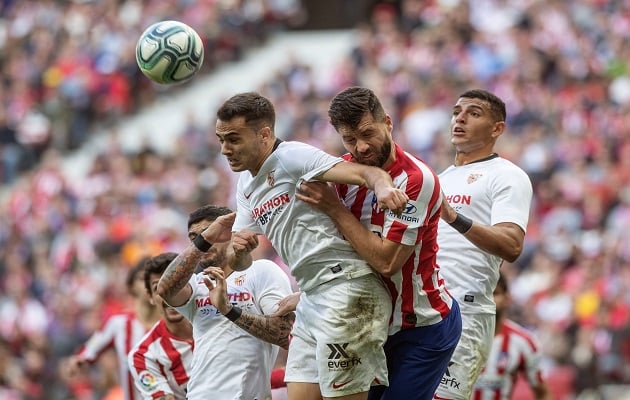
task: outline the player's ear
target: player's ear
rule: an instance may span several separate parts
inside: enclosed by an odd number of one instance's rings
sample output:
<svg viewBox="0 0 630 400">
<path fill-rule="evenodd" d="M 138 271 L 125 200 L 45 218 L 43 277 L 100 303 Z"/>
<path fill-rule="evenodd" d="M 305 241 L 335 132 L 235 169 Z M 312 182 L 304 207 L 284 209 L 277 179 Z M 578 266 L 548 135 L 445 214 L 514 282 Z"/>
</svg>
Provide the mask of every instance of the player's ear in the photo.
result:
<svg viewBox="0 0 630 400">
<path fill-rule="evenodd" d="M 496 123 L 495 121 L 494 127 L 492 131 L 492 137 L 496 139 L 497 138 L 504 132 L 506 124 L 505 125 L 505 121 L 497 121 Z"/>
<path fill-rule="evenodd" d="M 149 303 L 153 306 L 157 306 L 157 304 L 154 299 L 152 295 L 152 294 L 147 292 L 148 297 L 149 301 Z"/>
<path fill-rule="evenodd" d="M 260 129 L 259 128 L 258 134 L 262 136 L 260 137 L 264 139 L 269 139 L 273 138 L 273 133 L 270 127 L 266 126 Z"/>
</svg>

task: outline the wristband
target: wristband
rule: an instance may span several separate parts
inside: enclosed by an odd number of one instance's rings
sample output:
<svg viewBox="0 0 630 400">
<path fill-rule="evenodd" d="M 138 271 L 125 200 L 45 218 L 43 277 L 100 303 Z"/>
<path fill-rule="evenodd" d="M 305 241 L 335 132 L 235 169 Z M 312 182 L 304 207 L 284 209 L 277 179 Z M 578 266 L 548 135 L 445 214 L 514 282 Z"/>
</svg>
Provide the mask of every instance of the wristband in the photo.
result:
<svg viewBox="0 0 630 400">
<path fill-rule="evenodd" d="M 193 243 L 198 250 L 205 253 L 206 252 L 212 247 L 212 244 L 206 241 L 203 236 L 200 234 L 194 238 Z"/>
<path fill-rule="evenodd" d="M 233 306 L 227 314 L 225 314 L 225 317 L 229 319 L 230 321 L 234 322 L 240 317 L 242 313 L 242 309 L 236 306 Z"/>
<path fill-rule="evenodd" d="M 448 224 L 460 233 L 463 234 L 467 233 L 471 228 L 473 224 L 473 221 L 469 218 L 457 212 L 457 216 L 455 220 Z"/>
</svg>

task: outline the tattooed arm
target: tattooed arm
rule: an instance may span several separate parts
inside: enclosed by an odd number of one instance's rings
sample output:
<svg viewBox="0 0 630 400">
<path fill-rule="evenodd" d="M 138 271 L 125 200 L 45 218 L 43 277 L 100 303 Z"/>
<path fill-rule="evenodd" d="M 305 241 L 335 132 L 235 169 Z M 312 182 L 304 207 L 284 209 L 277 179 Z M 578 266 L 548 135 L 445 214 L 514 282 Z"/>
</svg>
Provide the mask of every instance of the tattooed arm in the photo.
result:
<svg viewBox="0 0 630 400">
<path fill-rule="evenodd" d="M 158 284 L 157 293 L 170 305 L 175 307 L 180 306 L 186 303 L 192 294 L 192 289 L 188 283 L 197 265 L 205 253 L 201 251 L 192 243 L 174 259 L 163 274 Z M 235 213 L 220 216 L 200 234 L 208 243 L 215 243 L 224 242 L 230 240 L 231 234 L 231 227 L 235 218 Z"/>
<path fill-rule="evenodd" d="M 289 341 L 289 337 L 295 318 L 295 313 L 291 312 L 284 315 L 263 315 L 255 314 L 243 311 L 239 317 L 232 322 L 252 335 L 262 340 L 279 346 L 288 350 Z M 227 295 L 227 287 L 223 271 L 219 268 L 214 267 L 210 267 L 203 270 L 207 276 L 204 281 L 209 290 L 212 303 L 222 315 L 227 315 L 234 307 L 229 301 Z M 214 279 L 215 283 L 210 280 L 210 277 Z"/>
</svg>

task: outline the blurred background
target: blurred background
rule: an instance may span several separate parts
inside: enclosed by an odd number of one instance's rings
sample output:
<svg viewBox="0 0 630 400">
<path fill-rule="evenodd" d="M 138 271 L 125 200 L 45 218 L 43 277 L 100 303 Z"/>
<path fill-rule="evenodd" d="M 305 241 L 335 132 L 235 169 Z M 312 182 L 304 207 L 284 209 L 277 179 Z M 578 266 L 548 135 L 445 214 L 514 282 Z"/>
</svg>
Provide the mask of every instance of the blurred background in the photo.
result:
<svg viewBox="0 0 630 400">
<path fill-rule="evenodd" d="M 498 153 L 527 170 L 535 189 L 524 254 L 513 264 L 503 264 L 514 299 L 511 317 L 533 331 L 542 343 L 545 374 L 556 399 L 620 399 L 630 391 L 630 78 L 630 0 L 412 0 L 386 1 L 348 0 L 2 0 L 0 10 L 0 399 L 111 399 L 117 384 L 115 356 L 107 353 L 82 379 L 68 379 L 58 362 L 74 352 L 107 317 L 129 306 L 124 280 L 127 272 L 142 255 L 181 250 L 186 244 L 187 213 L 206 203 L 234 206 L 234 175 L 225 163 L 213 134 L 216 106 L 237 91 L 257 90 L 271 99 L 278 110 L 277 133 L 280 138 L 307 142 L 338 155 L 344 150 L 328 122 L 325 110 L 334 94 L 350 85 L 369 86 L 379 95 L 394 121 L 394 139 L 440 172 L 453 160 L 448 134 L 451 107 L 460 93 L 475 86 L 493 91 L 507 102 L 508 130 L 498 141 Z M 164 19 L 179 19 L 196 29 L 204 39 L 205 59 L 202 72 L 187 84 L 170 87 L 153 84 L 141 74 L 133 58 L 136 39 L 149 24 Z M 256 256 L 278 259 L 268 244 L 263 242 Z M 520 384 L 514 398 L 530 398 L 526 388 Z"/>
</svg>

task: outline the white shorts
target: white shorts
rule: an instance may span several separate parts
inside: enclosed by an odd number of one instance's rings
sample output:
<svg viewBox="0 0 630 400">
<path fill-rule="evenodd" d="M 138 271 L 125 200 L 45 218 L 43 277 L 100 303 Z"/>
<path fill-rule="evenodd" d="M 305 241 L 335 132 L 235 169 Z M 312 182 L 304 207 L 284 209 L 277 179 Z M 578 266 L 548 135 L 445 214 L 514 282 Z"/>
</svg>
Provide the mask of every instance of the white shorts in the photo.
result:
<svg viewBox="0 0 630 400">
<path fill-rule="evenodd" d="M 285 382 L 319 383 L 322 395 L 326 397 L 338 397 L 368 391 L 372 384 L 388 385 L 386 360 L 383 347 L 386 340 L 391 310 L 391 298 L 381 279 L 372 273 L 358 278 L 348 280 L 341 278 L 328 282 L 302 295 L 296 311 L 296 319 L 292 331 L 292 337 L 289 348 L 285 376 Z"/>
<path fill-rule="evenodd" d="M 485 365 L 492 347 L 495 325 L 495 315 L 489 314 L 468 314 L 462 313 L 462 335 L 452 356 L 446 373 L 437 389 L 435 398 L 454 400 L 470 400 L 474 385 Z"/>
</svg>

